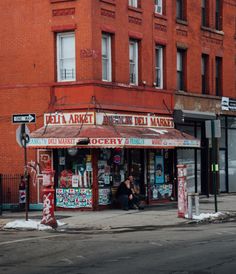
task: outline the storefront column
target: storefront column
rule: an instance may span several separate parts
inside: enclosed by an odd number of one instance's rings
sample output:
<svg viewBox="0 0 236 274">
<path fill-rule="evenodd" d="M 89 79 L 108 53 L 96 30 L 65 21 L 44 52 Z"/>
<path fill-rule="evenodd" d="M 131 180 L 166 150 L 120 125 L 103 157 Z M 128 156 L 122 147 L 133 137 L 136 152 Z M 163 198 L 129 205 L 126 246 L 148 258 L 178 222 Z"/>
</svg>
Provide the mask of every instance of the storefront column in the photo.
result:
<svg viewBox="0 0 236 274">
<path fill-rule="evenodd" d="M 98 149 L 92 149 L 92 166 L 93 170 L 92 175 L 93 173 L 92 192 L 92 202 L 93 210 L 98 210 L 98 176 L 97 178 L 98 172 Z"/>
</svg>

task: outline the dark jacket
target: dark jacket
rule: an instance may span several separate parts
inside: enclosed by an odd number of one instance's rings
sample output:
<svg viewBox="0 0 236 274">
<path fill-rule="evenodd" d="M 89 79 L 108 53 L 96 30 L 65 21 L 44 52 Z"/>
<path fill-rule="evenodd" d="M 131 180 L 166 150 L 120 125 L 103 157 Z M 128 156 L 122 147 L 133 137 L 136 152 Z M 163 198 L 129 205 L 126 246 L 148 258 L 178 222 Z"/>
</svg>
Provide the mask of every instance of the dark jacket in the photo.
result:
<svg viewBox="0 0 236 274">
<path fill-rule="evenodd" d="M 119 185 L 119 186 L 116 193 L 116 197 L 123 196 L 121 195 L 125 195 L 129 196 L 131 193 L 132 195 L 132 193 L 131 189 L 127 188 L 127 187 L 124 181 Z"/>
</svg>

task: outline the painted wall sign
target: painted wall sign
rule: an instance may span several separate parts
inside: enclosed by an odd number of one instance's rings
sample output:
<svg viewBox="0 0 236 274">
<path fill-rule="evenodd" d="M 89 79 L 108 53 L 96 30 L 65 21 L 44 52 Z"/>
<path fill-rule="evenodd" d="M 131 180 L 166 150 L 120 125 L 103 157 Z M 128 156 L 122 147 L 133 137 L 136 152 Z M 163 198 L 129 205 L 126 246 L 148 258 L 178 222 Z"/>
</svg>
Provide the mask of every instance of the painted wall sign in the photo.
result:
<svg viewBox="0 0 236 274">
<path fill-rule="evenodd" d="M 101 113 L 96 113 L 96 123 L 99 125 L 112 125 L 133 126 L 149 127 L 166 128 L 174 128 L 174 124 L 173 119 L 172 117 L 149 116 L 134 115 L 118 114 L 113 114 L 107 113 L 109 114 Z"/>
<path fill-rule="evenodd" d="M 94 114 L 93 112 L 81 113 L 83 112 L 79 112 L 75 113 L 48 113 L 44 114 L 44 125 L 54 125 L 52 126 L 59 125 L 79 125 L 83 124 L 86 125 L 90 125 L 94 124 L 95 119 L 94 118 Z"/>
<path fill-rule="evenodd" d="M 139 147 L 137 146 L 144 147 L 200 147 L 200 140 L 166 139 L 153 139 L 131 138 L 120 138 L 90 138 L 90 141 L 88 145 L 83 145 L 86 147 L 107 147 L 111 148 L 120 147 Z M 78 138 L 31 138 L 28 147 L 67 147 L 76 146 L 76 145 L 80 139 Z"/>
</svg>

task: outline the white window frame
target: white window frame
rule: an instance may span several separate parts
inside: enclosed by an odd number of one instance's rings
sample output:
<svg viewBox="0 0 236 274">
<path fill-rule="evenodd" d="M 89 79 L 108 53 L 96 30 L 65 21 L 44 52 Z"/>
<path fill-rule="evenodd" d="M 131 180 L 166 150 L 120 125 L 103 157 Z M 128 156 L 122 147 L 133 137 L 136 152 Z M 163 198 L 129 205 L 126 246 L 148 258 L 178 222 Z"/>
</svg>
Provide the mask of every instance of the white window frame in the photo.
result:
<svg viewBox="0 0 236 274">
<path fill-rule="evenodd" d="M 129 59 L 130 83 L 132 85 L 138 85 L 138 80 L 139 82 L 138 75 L 138 41 L 131 39 L 130 38 L 129 45 Z M 133 51 L 133 58 L 131 58 L 131 51 Z"/>
<path fill-rule="evenodd" d="M 60 82 L 71 81 L 75 81 L 76 79 L 76 64 L 75 59 L 76 61 L 75 54 L 75 33 L 73 32 L 66 32 L 64 33 L 57 33 L 57 81 Z M 72 53 L 71 57 L 67 58 L 63 58 L 62 53 L 62 38 L 72 37 L 73 39 L 74 37 L 73 42 L 74 43 L 72 46 Z M 63 77 L 63 75 L 61 72 L 62 68 L 63 70 L 64 62 L 66 61 L 71 61 L 72 65 L 71 77 L 67 76 L 66 67 L 65 70 L 65 77 Z M 68 72 L 69 74 L 69 70 L 68 68 Z"/>
<path fill-rule="evenodd" d="M 102 34 L 102 80 L 104 81 L 111 82 L 112 80 L 112 64 L 111 47 L 111 35 L 109 34 Z M 103 41 L 105 41 L 105 45 L 106 49 L 103 48 L 103 44 L 104 45 Z M 106 71 L 105 73 L 106 77 L 104 77 L 104 71 Z M 106 54 L 103 53 L 106 52 Z"/>
<path fill-rule="evenodd" d="M 162 15 L 163 13 L 163 0 L 155 0 L 155 13 Z"/>
<path fill-rule="evenodd" d="M 159 89 L 163 89 L 163 72 L 164 54 L 163 56 L 164 47 L 161 45 L 157 45 L 155 49 L 155 87 Z M 157 57 L 158 54 L 158 59 Z M 159 74 L 159 78 L 158 76 Z"/>
<path fill-rule="evenodd" d="M 138 0 L 129 0 L 129 6 L 133 7 L 138 8 Z"/>
</svg>

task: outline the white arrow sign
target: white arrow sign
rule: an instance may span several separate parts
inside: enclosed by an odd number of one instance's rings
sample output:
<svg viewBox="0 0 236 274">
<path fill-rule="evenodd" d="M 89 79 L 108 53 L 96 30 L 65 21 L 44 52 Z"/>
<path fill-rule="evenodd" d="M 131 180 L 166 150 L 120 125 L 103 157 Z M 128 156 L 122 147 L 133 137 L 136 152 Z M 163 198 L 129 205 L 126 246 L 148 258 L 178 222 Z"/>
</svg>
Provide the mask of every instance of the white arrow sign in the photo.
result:
<svg viewBox="0 0 236 274">
<path fill-rule="evenodd" d="M 14 123 L 35 123 L 36 121 L 36 115 L 34 114 L 14 114 L 12 117 L 13 124 Z"/>
</svg>

